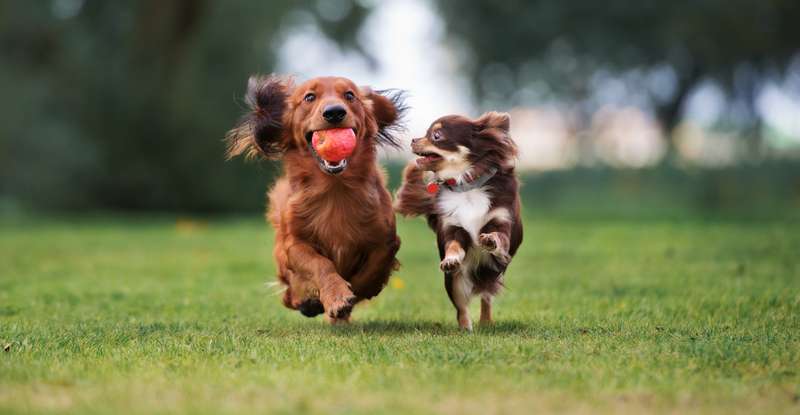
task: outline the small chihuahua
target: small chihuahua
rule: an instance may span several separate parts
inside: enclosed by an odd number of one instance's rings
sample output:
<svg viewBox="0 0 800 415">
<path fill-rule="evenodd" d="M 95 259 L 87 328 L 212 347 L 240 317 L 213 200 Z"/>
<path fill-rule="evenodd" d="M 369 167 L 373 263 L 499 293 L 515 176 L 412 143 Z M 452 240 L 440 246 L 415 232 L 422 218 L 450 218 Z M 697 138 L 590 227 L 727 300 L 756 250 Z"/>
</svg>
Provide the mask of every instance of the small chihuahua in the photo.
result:
<svg viewBox="0 0 800 415">
<path fill-rule="evenodd" d="M 507 113 L 489 112 L 474 120 L 456 115 L 445 116 L 433 122 L 424 137 L 412 139 L 412 150 L 419 158 L 405 167 L 403 183 L 396 196 L 396 211 L 405 216 L 425 215 L 430 227 L 436 232 L 442 271 L 445 275 L 445 288 L 457 311 L 457 319 L 461 329 L 472 330 L 472 324 L 468 310 L 469 301 L 473 295 L 481 295 L 481 324 L 492 323 L 492 299 L 503 285 L 503 275 L 522 240 L 523 233 L 520 215 L 519 184 L 514 172 L 517 149 L 509 134 L 510 118 Z"/>
</svg>

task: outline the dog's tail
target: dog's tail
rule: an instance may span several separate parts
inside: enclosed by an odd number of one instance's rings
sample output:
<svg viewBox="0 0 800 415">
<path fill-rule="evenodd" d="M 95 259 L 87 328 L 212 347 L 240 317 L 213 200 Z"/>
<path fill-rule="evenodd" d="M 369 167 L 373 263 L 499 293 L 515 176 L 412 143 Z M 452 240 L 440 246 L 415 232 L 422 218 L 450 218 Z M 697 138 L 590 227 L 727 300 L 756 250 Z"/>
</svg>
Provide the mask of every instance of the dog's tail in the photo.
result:
<svg viewBox="0 0 800 415">
<path fill-rule="evenodd" d="M 406 217 L 411 216 L 427 215 L 434 213 L 435 201 L 435 195 L 428 193 L 423 176 L 423 172 L 413 160 L 405 168 L 403 172 L 403 182 L 396 194 L 394 207 L 396 212 Z"/>
</svg>

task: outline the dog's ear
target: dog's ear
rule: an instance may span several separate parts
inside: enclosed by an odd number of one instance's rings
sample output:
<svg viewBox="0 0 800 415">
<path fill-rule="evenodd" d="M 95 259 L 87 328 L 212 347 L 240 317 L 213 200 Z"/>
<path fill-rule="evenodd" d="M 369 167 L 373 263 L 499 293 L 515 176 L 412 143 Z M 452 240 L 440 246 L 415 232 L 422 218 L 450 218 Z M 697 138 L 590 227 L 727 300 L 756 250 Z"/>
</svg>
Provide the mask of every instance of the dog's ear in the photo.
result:
<svg viewBox="0 0 800 415">
<path fill-rule="evenodd" d="M 510 130 L 510 114 L 503 112 L 490 111 L 485 113 L 476 120 L 475 123 L 478 127 L 479 130 L 498 129 L 507 134 Z"/>
<path fill-rule="evenodd" d="M 484 149 L 488 152 L 494 152 L 499 155 L 504 159 L 516 157 L 518 153 L 517 147 L 510 135 L 510 114 L 503 112 L 490 111 L 482 115 L 477 119 L 473 121 L 477 136 L 490 141 L 484 141 Z"/>
<path fill-rule="evenodd" d="M 405 131 L 404 118 L 408 108 L 405 102 L 405 91 L 395 89 L 374 91 L 369 87 L 361 87 L 361 92 L 365 99 L 367 108 L 372 114 L 376 122 L 377 126 L 376 138 L 378 143 L 400 148 L 401 144 L 397 134 Z"/>
<path fill-rule="evenodd" d="M 260 156 L 269 159 L 275 159 L 280 157 L 286 149 L 286 143 L 283 131 L 283 116 L 287 106 L 287 99 L 293 86 L 290 78 L 273 75 L 267 76 L 253 76 L 249 79 L 245 101 L 249 108 L 250 112 L 243 116 L 237 125 L 226 134 L 227 148 L 227 159 L 243 154 L 247 158 L 256 158 Z"/>
</svg>

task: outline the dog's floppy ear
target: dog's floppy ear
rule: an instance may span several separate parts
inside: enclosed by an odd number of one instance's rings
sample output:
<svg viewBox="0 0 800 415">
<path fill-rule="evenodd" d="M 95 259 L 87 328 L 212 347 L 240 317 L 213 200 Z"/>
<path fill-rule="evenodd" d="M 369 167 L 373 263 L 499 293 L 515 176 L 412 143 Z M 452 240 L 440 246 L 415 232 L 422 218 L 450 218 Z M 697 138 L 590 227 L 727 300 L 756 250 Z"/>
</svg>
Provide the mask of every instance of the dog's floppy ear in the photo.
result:
<svg viewBox="0 0 800 415">
<path fill-rule="evenodd" d="M 480 130 L 494 129 L 498 129 L 507 134 L 510 130 L 510 114 L 503 112 L 490 111 L 485 113 L 476 120 L 475 122 Z"/>
<path fill-rule="evenodd" d="M 367 108 L 370 110 L 376 122 L 377 126 L 376 138 L 379 144 L 389 145 L 398 148 L 402 147 L 397 134 L 405 131 L 404 118 L 408 108 L 405 102 L 405 92 L 401 90 L 393 89 L 373 91 L 370 87 L 361 87 L 361 93 L 365 96 Z"/>
<path fill-rule="evenodd" d="M 227 159 L 243 154 L 247 158 L 256 158 L 260 156 L 269 159 L 275 159 L 280 157 L 286 149 L 286 144 L 283 132 L 283 123 L 282 119 L 287 106 L 287 100 L 292 87 L 292 79 L 275 75 L 267 76 L 250 76 L 245 101 L 249 108 L 250 112 L 243 116 L 237 125 L 226 134 L 227 148 Z"/>
</svg>

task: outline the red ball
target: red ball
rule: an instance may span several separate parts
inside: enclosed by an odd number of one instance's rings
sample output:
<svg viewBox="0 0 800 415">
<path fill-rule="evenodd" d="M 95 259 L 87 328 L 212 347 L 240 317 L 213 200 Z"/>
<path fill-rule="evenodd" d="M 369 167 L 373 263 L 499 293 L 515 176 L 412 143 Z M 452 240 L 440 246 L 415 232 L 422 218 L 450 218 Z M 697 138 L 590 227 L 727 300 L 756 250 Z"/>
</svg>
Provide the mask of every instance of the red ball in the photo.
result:
<svg viewBox="0 0 800 415">
<path fill-rule="evenodd" d="M 350 156 L 354 151 L 356 144 L 356 138 L 354 132 L 351 128 L 338 128 L 334 129 L 315 131 L 312 136 L 312 145 L 319 156 L 325 160 L 331 162 L 338 162 Z"/>
</svg>

